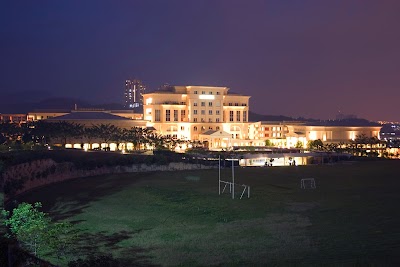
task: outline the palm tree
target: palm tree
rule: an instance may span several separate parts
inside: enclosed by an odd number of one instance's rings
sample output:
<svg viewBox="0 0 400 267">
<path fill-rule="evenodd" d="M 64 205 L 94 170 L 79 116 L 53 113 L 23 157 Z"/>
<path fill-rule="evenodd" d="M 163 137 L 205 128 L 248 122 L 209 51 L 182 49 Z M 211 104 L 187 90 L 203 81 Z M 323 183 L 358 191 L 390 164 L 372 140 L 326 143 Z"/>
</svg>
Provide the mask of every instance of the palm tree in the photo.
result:
<svg viewBox="0 0 400 267">
<path fill-rule="evenodd" d="M 89 150 L 92 149 L 92 140 L 99 136 L 98 132 L 97 134 L 98 129 L 93 125 L 91 127 L 87 127 L 83 129 L 83 135 L 86 139 L 89 145 Z"/>
<path fill-rule="evenodd" d="M 99 138 L 104 143 L 106 143 L 108 149 L 108 143 L 109 141 L 114 139 L 115 137 L 115 133 L 120 129 L 115 126 L 110 124 L 102 124 L 94 126 L 96 130 L 95 129 L 96 137 Z"/>
</svg>

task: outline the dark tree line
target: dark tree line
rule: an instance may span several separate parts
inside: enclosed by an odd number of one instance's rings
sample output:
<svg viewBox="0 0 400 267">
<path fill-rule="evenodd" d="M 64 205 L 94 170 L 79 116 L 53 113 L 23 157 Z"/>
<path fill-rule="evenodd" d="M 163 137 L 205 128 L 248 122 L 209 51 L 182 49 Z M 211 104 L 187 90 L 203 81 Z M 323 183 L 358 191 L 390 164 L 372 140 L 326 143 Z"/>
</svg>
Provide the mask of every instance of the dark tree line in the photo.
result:
<svg viewBox="0 0 400 267">
<path fill-rule="evenodd" d="M 111 124 L 100 124 L 87 127 L 80 124 L 67 122 L 63 121 L 59 122 L 51 123 L 44 121 L 37 121 L 24 124 L 4 123 L 0 123 L 0 150 L 12 148 L 30 149 L 44 147 L 50 144 L 59 144 L 63 147 L 70 142 L 83 144 L 88 142 L 90 150 L 93 142 L 109 143 L 111 142 L 119 144 L 124 143 L 133 143 L 134 150 L 138 150 L 143 147 L 151 147 L 157 149 L 172 149 L 177 145 L 184 143 L 192 143 L 194 142 L 184 141 L 160 135 L 146 128 L 134 127 L 127 129 L 117 127 Z"/>
<path fill-rule="evenodd" d="M 368 137 L 364 134 L 360 135 L 357 135 L 354 140 L 350 140 L 346 143 L 340 142 L 342 143 L 330 143 L 324 144 L 320 139 L 307 142 L 307 148 L 311 150 L 329 152 L 348 153 L 352 155 L 359 156 L 372 156 L 377 157 L 386 147 L 386 142 L 380 140 L 376 137 Z"/>
</svg>

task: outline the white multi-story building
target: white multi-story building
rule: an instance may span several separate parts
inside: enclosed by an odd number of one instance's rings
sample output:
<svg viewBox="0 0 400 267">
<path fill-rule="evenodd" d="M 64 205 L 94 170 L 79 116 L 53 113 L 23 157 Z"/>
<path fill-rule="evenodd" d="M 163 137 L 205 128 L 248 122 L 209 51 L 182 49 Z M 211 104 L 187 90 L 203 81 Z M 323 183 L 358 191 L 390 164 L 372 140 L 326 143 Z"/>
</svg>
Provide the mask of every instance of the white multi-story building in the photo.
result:
<svg viewBox="0 0 400 267">
<path fill-rule="evenodd" d="M 272 145 L 282 147 L 291 147 L 298 146 L 299 142 L 305 147 L 308 141 L 319 139 L 324 142 L 346 142 L 353 139 L 358 135 L 364 135 L 368 137 L 379 136 L 380 126 L 343 126 L 311 125 L 304 122 L 288 121 L 270 121 L 248 122 L 249 110 L 249 96 L 229 93 L 229 88 L 225 87 L 193 86 L 170 86 L 165 89 L 143 95 L 144 109 L 144 118 L 149 126 L 154 127 L 159 134 L 169 137 L 184 140 L 192 140 L 207 141 L 209 149 L 218 149 L 236 146 L 264 146 L 267 139 Z"/>
<path fill-rule="evenodd" d="M 249 122 L 249 102 L 250 96 L 229 93 L 229 88 L 225 87 L 195 86 L 164 86 L 163 89 L 151 93 L 143 94 L 143 113 L 135 113 L 131 110 L 114 111 L 97 110 L 97 113 L 109 113 L 115 117 L 108 116 L 106 121 L 106 115 L 90 117 L 85 116 L 94 110 L 76 109 L 72 111 L 42 111 L 30 112 L 27 117 L 33 121 L 44 119 L 55 121 L 65 120 L 86 125 L 109 123 L 123 128 L 138 127 L 154 129 L 157 134 L 176 139 L 206 142 L 208 148 L 214 150 L 245 146 L 265 146 L 268 139 L 268 145 L 287 148 L 300 147 L 306 147 L 308 141 L 318 139 L 326 143 L 344 143 L 354 140 L 357 136 L 378 137 L 382 125 L 333 125 L 300 121 L 267 121 Z M 75 113 L 80 114 L 79 116 L 64 116 Z M 121 120 L 122 116 L 131 120 Z"/>
<path fill-rule="evenodd" d="M 156 129 L 158 133 L 166 136 L 183 140 L 197 140 L 209 142 L 209 148 L 221 148 L 237 145 L 249 145 L 248 127 L 249 101 L 250 96 L 229 93 L 229 88 L 225 87 L 193 86 L 173 86 L 165 90 L 161 90 L 143 95 L 144 107 L 144 119 L 148 121 L 148 124 Z"/>
</svg>

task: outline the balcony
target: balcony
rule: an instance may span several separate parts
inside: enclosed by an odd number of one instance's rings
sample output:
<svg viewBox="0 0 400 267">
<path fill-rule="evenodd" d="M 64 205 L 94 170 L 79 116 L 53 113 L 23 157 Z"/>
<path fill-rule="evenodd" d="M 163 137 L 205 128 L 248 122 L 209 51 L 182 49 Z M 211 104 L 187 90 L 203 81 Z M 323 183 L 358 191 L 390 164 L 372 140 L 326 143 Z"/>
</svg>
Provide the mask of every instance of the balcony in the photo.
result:
<svg viewBox="0 0 400 267">
<path fill-rule="evenodd" d="M 164 102 L 157 103 L 157 104 L 162 105 L 186 105 L 186 102 L 169 101 L 164 101 Z"/>
</svg>

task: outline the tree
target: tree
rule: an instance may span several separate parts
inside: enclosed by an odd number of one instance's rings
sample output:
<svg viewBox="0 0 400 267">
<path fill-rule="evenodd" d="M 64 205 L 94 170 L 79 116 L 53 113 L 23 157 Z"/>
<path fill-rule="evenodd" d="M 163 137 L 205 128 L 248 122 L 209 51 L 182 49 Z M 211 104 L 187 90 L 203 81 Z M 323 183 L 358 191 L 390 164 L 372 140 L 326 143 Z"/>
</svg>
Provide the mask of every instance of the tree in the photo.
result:
<svg viewBox="0 0 400 267">
<path fill-rule="evenodd" d="M 9 217 L 4 221 L 5 225 L 9 227 L 10 232 L 9 237 L 14 237 L 19 243 L 23 247 L 32 253 L 36 256 L 41 252 L 50 250 L 56 253 L 58 257 L 65 254 L 70 243 L 72 243 L 76 236 L 73 232 L 72 225 L 68 222 L 53 223 L 50 217 L 45 213 L 38 210 L 42 207 L 41 202 L 37 202 L 34 204 L 22 203 L 13 209 L 11 216 L 9 212 L 4 210 L 2 212 L 4 216 Z"/>
<path fill-rule="evenodd" d="M 100 139 L 104 144 L 105 142 L 108 147 L 108 142 L 115 138 L 117 132 L 119 132 L 119 130 L 116 126 L 109 124 L 99 124 L 101 125 L 96 125 L 94 126 L 96 134 L 96 137 Z"/>
<path fill-rule="evenodd" d="M 324 146 L 323 142 L 319 139 L 317 140 L 315 140 L 311 141 L 313 140 L 308 141 L 307 146 L 310 150 L 314 150 L 312 149 L 318 150 L 322 150 Z"/>
<path fill-rule="evenodd" d="M 12 236 L 14 236 L 20 243 L 24 247 L 30 251 L 36 256 L 41 248 L 44 241 L 50 220 L 45 213 L 39 211 L 38 208 L 42 207 L 41 203 L 38 202 L 33 205 L 28 203 L 23 203 L 19 204 L 17 208 L 14 208 L 11 216 L 5 221 L 5 225 L 9 227 Z M 4 215 L 8 216 L 10 214 L 5 210 Z"/>
<path fill-rule="evenodd" d="M 265 146 L 269 147 L 273 145 L 272 144 L 270 140 L 268 139 L 266 140 L 265 141 Z"/>
<path fill-rule="evenodd" d="M 299 141 L 297 141 L 295 145 L 295 148 L 303 148 L 303 142 Z"/>
</svg>

